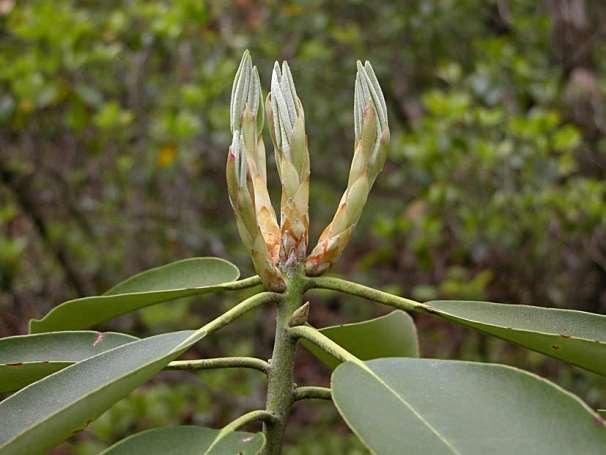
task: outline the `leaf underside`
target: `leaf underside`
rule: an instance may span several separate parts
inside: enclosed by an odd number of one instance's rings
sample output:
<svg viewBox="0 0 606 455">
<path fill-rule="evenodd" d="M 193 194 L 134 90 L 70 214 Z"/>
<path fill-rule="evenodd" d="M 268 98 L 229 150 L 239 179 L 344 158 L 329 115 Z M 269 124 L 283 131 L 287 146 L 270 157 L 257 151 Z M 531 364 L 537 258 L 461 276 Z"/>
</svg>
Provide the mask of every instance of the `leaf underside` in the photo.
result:
<svg viewBox="0 0 606 455">
<path fill-rule="evenodd" d="M 154 336 L 129 343 L 99 354 L 67 367 L 18 391 L 0 403 L 0 451 L 1 455 L 32 453 L 42 453 L 86 426 L 114 403 L 157 373 L 167 364 L 200 339 L 205 334 L 191 331 L 181 331 Z"/>
<path fill-rule="evenodd" d="M 236 266 L 223 259 L 210 257 L 200 257 L 181 260 L 140 273 L 120 283 L 102 295 L 86 297 L 67 301 L 54 308 L 41 319 L 30 320 L 30 333 L 37 333 L 55 331 L 85 329 L 107 321 L 119 316 L 154 304 L 186 297 L 206 294 L 223 290 L 227 284 L 239 279 L 239 271 Z"/>
<path fill-rule="evenodd" d="M 339 325 L 322 328 L 320 332 L 360 359 L 365 360 L 384 357 L 419 357 L 419 346 L 416 328 L 413 320 L 405 311 L 397 310 L 377 318 L 359 322 Z M 302 345 L 327 366 L 333 369 L 339 365 L 340 361 L 308 341 L 303 340 Z"/>
<path fill-rule="evenodd" d="M 606 377 L 606 316 L 573 310 L 547 308 L 531 306 L 469 301 L 433 301 L 428 303 L 430 312 L 434 312 L 448 320 L 518 344 L 531 349 L 578 366 Z"/>
<path fill-rule="evenodd" d="M 137 340 L 137 338 L 129 335 L 110 332 L 106 333 L 91 331 L 75 331 L 73 332 L 57 332 L 9 337 L 0 339 L 0 392 L 8 392 L 17 390 L 54 372 L 62 369 L 74 363 L 121 345 Z"/>
<path fill-rule="evenodd" d="M 377 359 L 366 362 L 361 366 L 350 362 L 340 365 L 332 374 L 333 401 L 350 427 L 373 452 L 382 455 L 416 454 L 449 455 L 519 454 L 536 455 L 560 453 L 606 454 L 606 431 L 603 420 L 577 398 L 555 385 L 532 374 L 508 366 L 468 362 L 425 359 Z"/>
<path fill-rule="evenodd" d="M 232 432 L 222 438 L 220 442 L 209 451 L 207 450 L 219 435 L 220 430 L 194 426 L 179 426 L 153 429 L 135 434 L 115 444 L 104 451 L 101 455 L 167 455 L 172 453 L 182 455 L 257 455 L 265 445 L 265 437 L 262 433 Z"/>
</svg>

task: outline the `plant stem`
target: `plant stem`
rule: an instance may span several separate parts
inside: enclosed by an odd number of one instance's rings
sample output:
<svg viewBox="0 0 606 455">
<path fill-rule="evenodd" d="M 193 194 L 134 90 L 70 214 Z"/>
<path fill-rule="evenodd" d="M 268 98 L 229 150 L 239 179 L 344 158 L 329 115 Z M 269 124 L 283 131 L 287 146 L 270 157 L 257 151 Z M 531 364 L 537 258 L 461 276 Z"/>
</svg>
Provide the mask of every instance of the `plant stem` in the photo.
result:
<svg viewBox="0 0 606 455">
<path fill-rule="evenodd" d="M 248 298 L 231 308 L 220 316 L 206 324 L 199 330 L 209 334 L 227 325 L 249 310 L 264 303 L 280 301 L 283 297 L 282 294 L 270 292 L 262 292 Z"/>
<path fill-rule="evenodd" d="M 224 357 L 222 358 L 200 359 L 192 360 L 174 361 L 169 363 L 166 368 L 170 370 L 187 370 L 210 369 L 233 368 L 244 368 L 255 369 L 265 373 L 269 372 L 269 364 L 261 359 L 249 357 Z"/>
<path fill-rule="evenodd" d="M 246 424 L 255 421 L 262 421 L 266 423 L 274 422 L 275 418 L 273 415 L 265 410 L 253 410 L 239 417 L 221 429 L 221 430 L 215 439 L 202 455 L 210 454 L 212 453 L 212 449 L 226 436 Z"/>
<path fill-rule="evenodd" d="M 339 291 L 352 295 L 365 298 L 371 300 L 406 311 L 425 312 L 427 307 L 426 305 L 416 301 L 395 295 L 372 288 L 335 277 L 318 277 L 309 279 L 311 287 Z"/>
<path fill-rule="evenodd" d="M 235 290 L 246 289 L 258 285 L 262 284 L 260 277 L 256 275 L 250 277 L 236 281 L 230 283 L 224 286 L 224 289 L 229 290 Z"/>
<path fill-rule="evenodd" d="M 294 394 L 294 400 L 297 401 L 307 399 L 319 399 L 330 400 L 332 399 L 331 392 L 330 388 L 325 387 L 311 386 L 303 386 L 295 389 Z"/>
<path fill-rule="evenodd" d="M 276 417 L 275 421 L 265 424 L 264 429 L 267 441 L 265 455 L 277 455 L 281 453 L 282 443 L 287 423 L 288 416 L 294 399 L 293 389 L 294 361 L 296 342 L 289 334 L 289 323 L 293 314 L 301 304 L 303 295 L 306 289 L 306 282 L 301 269 L 293 271 L 287 282 L 287 288 L 277 308 L 275 338 L 268 379 L 266 410 Z"/>
<path fill-rule="evenodd" d="M 226 432 L 230 432 L 235 430 L 239 428 L 248 423 L 259 420 L 265 422 L 271 422 L 276 419 L 271 413 L 265 410 L 253 410 L 237 418 L 221 429 Z"/>
<path fill-rule="evenodd" d="M 261 292 L 246 299 L 230 309 L 218 317 L 209 322 L 197 330 L 173 350 L 176 352 L 183 346 L 188 347 L 201 339 L 205 336 L 222 328 L 245 313 L 262 304 L 272 302 L 278 302 L 282 299 L 283 295 L 278 293 L 268 292 Z"/>
<path fill-rule="evenodd" d="M 313 343 L 325 351 L 343 362 L 350 361 L 358 364 L 361 362 L 358 358 L 313 327 L 309 326 L 297 326 L 289 329 L 289 333 L 292 338 L 295 339 L 303 338 Z"/>
</svg>

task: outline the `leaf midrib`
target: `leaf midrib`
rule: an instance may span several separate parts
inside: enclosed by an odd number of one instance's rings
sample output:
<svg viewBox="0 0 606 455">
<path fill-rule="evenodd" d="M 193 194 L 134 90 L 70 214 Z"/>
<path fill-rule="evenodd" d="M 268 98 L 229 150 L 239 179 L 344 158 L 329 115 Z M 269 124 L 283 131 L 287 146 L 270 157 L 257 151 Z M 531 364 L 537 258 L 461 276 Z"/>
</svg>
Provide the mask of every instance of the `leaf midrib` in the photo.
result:
<svg viewBox="0 0 606 455">
<path fill-rule="evenodd" d="M 17 434 L 11 439 L 0 445 L 0 449 L 4 449 L 14 444 L 31 432 L 37 429 L 47 421 L 60 415 L 70 410 L 79 403 L 93 395 L 103 391 L 120 382 L 124 381 L 161 360 L 175 354 L 179 355 L 176 351 L 188 340 L 193 337 L 191 335 L 187 338 L 165 356 L 147 363 L 123 376 L 114 381 L 108 382 L 92 390 L 87 394 L 78 399 L 72 401 L 64 407 L 47 416 L 46 418 L 34 422 Z M 88 358 L 88 360 L 125 346 L 121 345 Z M 56 374 L 60 373 L 65 370 L 63 369 L 49 375 L 45 379 Z M 21 390 L 24 390 L 32 385 L 31 384 Z M 77 362 L 67 367 L 75 366 Z M 141 340 L 135 340 L 134 342 Z"/>
<path fill-rule="evenodd" d="M 368 373 L 382 385 L 401 402 L 412 412 L 414 416 L 418 419 L 433 433 L 434 433 L 443 444 L 456 455 L 462 455 L 439 431 L 428 421 L 408 402 L 395 390 L 367 365 L 361 361 L 359 366 Z"/>
<path fill-rule="evenodd" d="M 69 300 L 55 307 L 43 317 L 39 319 L 32 319 L 29 324 L 34 323 L 35 326 L 46 325 L 54 322 L 61 317 L 66 308 L 78 304 L 94 302 L 98 300 L 102 300 L 109 301 L 132 297 L 159 297 L 161 300 L 156 300 L 146 301 L 144 305 L 138 306 L 135 310 L 129 309 L 116 315 L 115 317 L 153 305 L 180 298 L 188 297 L 226 288 L 231 282 L 226 282 L 213 285 L 190 288 L 181 288 L 151 291 L 138 292 L 106 295 L 92 296 Z M 86 327 L 93 326 L 104 321 L 96 321 Z M 48 333 L 50 332 L 36 332 L 36 334 Z M 175 298 L 174 294 L 182 294 Z"/>
<path fill-rule="evenodd" d="M 512 326 L 508 326 L 498 322 L 487 322 L 480 319 L 468 317 L 433 305 L 430 300 L 427 304 L 432 310 L 445 317 L 460 321 L 465 323 L 488 327 L 492 327 L 508 331 L 516 332 L 524 334 L 530 334 L 562 338 L 562 334 L 554 331 L 534 330 Z M 565 334 L 565 339 L 570 340 L 580 341 L 602 345 L 606 345 L 606 339 L 601 340 L 573 335 Z M 496 306 L 513 307 L 530 306 L 528 305 L 515 305 L 481 301 L 480 303 L 490 304 Z M 579 311 L 565 308 L 557 308 L 556 311 L 563 313 L 579 313 Z M 599 314 L 594 314 L 597 316 L 604 316 Z"/>
</svg>

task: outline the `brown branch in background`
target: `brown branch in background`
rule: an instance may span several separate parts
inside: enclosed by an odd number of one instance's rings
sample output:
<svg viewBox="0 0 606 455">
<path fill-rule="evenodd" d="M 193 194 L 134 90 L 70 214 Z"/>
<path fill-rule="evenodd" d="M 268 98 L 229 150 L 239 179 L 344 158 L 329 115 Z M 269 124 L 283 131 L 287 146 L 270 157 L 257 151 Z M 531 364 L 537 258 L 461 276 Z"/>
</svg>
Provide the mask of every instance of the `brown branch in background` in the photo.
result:
<svg viewBox="0 0 606 455">
<path fill-rule="evenodd" d="M 562 67 L 564 88 L 564 101 L 570 110 L 569 114 L 574 122 L 582 128 L 584 135 L 589 142 L 596 142 L 606 131 L 606 117 L 603 107 L 603 98 L 595 68 L 594 54 L 596 42 L 595 38 L 601 31 L 603 27 L 600 20 L 593 21 L 589 14 L 586 0 L 549 0 L 547 4 L 553 25 L 552 39 L 554 52 L 560 61 Z"/>
<path fill-rule="evenodd" d="M 554 48 L 562 64 L 566 76 L 579 67 L 590 69 L 594 67 L 592 55 L 592 25 L 589 19 L 585 0 L 548 0 L 548 6 L 553 24 L 553 33 L 552 37 Z"/>
<path fill-rule="evenodd" d="M 83 278 L 81 277 L 61 246 L 56 244 L 51 240 L 47 223 L 31 192 L 32 187 L 30 179 L 22 176 L 18 176 L 13 172 L 4 168 L 0 168 L 0 180 L 14 195 L 16 201 L 22 211 L 31 221 L 33 225 L 46 247 L 63 271 L 67 281 L 79 297 L 87 294 L 87 287 Z"/>
<path fill-rule="evenodd" d="M 563 101 L 568 110 L 568 119 L 576 124 L 583 134 L 584 144 L 577 153 L 581 174 L 595 178 L 604 178 L 606 174 L 606 161 L 600 151 L 599 145 L 606 131 L 606 111 L 604 107 L 604 93 L 596 70 L 595 51 L 606 31 L 602 14 L 596 9 L 591 10 L 590 2 L 583 0 L 547 0 L 548 9 L 553 25 L 552 37 L 553 47 L 562 67 Z M 584 242 L 587 255 L 592 261 L 599 284 L 595 288 L 587 310 L 592 311 L 601 311 L 606 303 L 606 294 L 603 290 L 606 285 L 606 270 L 604 266 L 603 245 L 603 234 L 598 230 L 591 235 L 590 239 Z"/>
</svg>

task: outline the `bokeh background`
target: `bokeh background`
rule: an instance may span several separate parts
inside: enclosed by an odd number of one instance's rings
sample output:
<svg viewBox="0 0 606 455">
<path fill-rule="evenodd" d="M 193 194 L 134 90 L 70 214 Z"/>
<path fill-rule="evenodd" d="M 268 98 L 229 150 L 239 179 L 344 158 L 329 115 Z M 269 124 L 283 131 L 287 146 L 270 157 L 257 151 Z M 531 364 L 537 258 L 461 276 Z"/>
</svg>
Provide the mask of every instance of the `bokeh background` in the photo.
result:
<svg viewBox="0 0 606 455">
<path fill-rule="evenodd" d="M 387 98 L 392 136 L 388 165 L 378 181 L 352 242 L 334 272 L 417 299 L 465 298 L 606 312 L 606 3 L 600 0 L 423 0 L 367 2 L 361 0 L 239 1 L 163 0 L 0 0 L 0 336 L 25 333 L 28 319 L 38 317 L 63 300 L 102 292 L 118 281 L 143 269 L 186 257 L 211 255 L 226 257 L 250 275 L 251 267 L 237 237 L 224 183 L 224 162 L 229 141 L 228 108 L 232 79 L 243 49 L 249 48 L 267 88 L 274 59 L 288 59 L 305 109 L 312 161 L 311 224 L 313 240 L 330 218 L 345 185 L 353 146 L 353 85 L 356 59 L 371 59 Z M 119 403 L 53 454 L 91 454 L 132 432 L 156 426 L 190 422 L 218 426 L 263 403 L 264 382 L 259 373 L 215 371 L 202 374 L 164 373 Z M 424 356 L 466 359 L 514 364 L 554 380 L 596 407 L 606 407 L 606 382 L 596 376 L 490 338 L 423 317 L 417 319 Z M 364 453 L 328 403 L 298 403 L 288 432 L 289 454 Z M 141 335 L 198 326 L 236 301 L 232 294 L 166 303 L 120 319 L 103 327 Z M 271 352 L 272 314 L 262 311 L 213 337 L 191 355 L 246 354 L 268 357 Z M 313 293 L 311 319 L 317 325 L 368 318 L 389 311 L 355 299 Z M 302 352 L 297 369 L 301 383 L 326 384 L 329 372 Z M 270 158 L 272 194 L 278 201 L 276 173 Z"/>
</svg>

